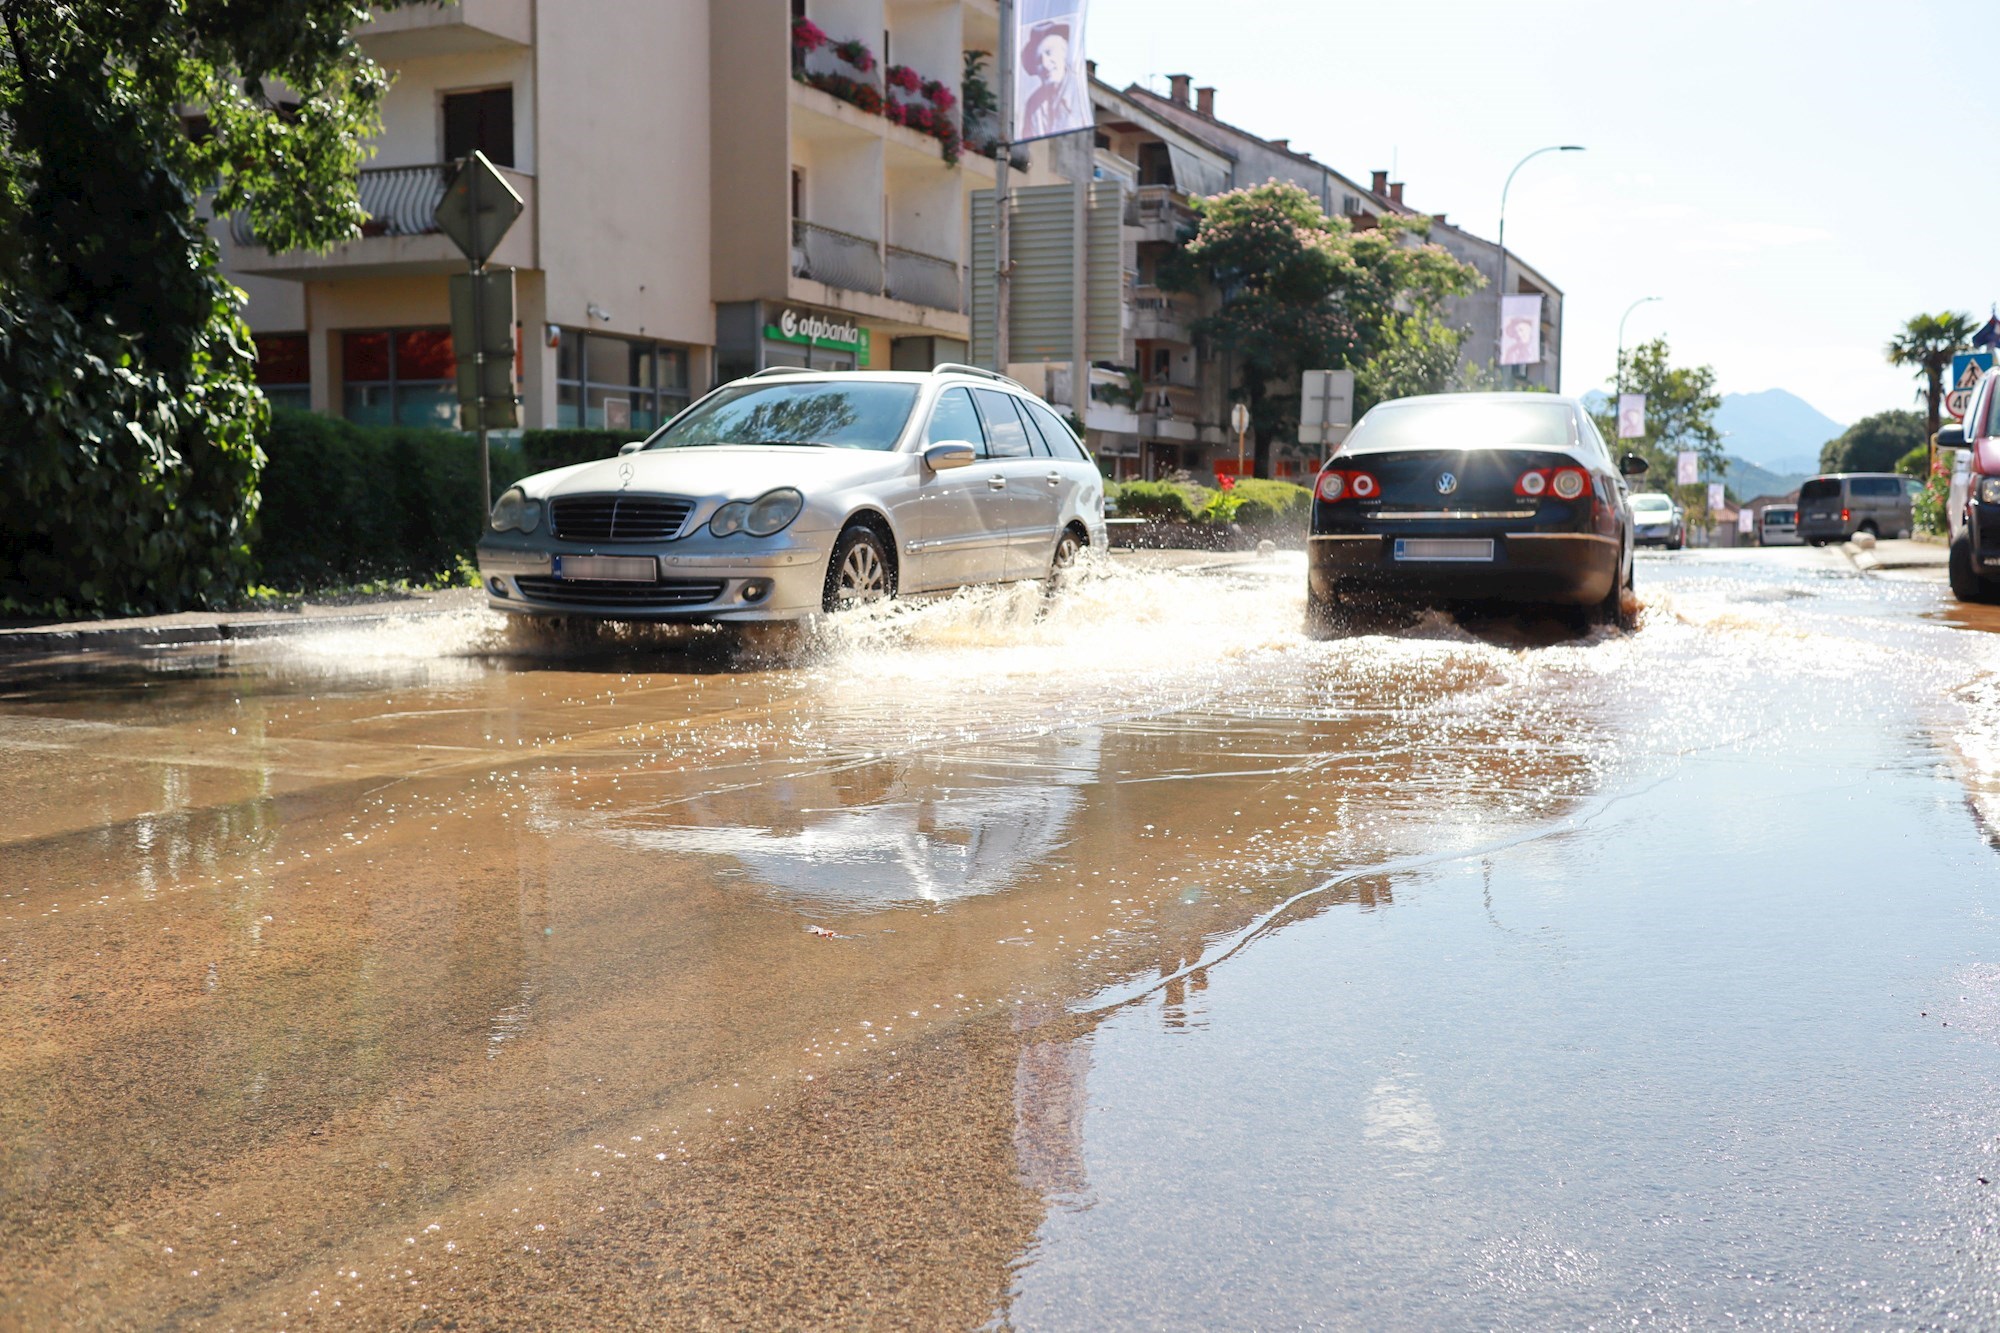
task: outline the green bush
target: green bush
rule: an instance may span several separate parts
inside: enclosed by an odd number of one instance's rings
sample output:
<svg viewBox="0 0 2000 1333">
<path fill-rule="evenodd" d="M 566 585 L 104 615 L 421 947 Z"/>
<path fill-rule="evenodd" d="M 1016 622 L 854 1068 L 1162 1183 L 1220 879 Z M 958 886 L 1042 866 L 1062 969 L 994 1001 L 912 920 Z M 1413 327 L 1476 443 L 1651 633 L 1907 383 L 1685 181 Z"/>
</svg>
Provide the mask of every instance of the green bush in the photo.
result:
<svg viewBox="0 0 2000 1333">
<path fill-rule="evenodd" d="M 1186 521 L 1192 520 L 1195 507 L 1185 489 L 1168 482 L 1133 481 L 1114 485 L 1110 489 L 1116 502 L 1119 516 Z"/>
<path fill-rule="evenodd" d="M 1929 474 L 1931 463 L 1929 445 L 1917 445 L 1896 462 L 1894 470 L 1901 475 L 1922 480 Z"/>
<path fill-rule="evenodd" d="M 429 579 L 471 557 L 482 526 L 477 438 L 448 430 L 402 427 L 367 427 L 315 413 L 279 408 L 272 411 L 264 446 L 263 500 L 251 549 L 258 582 L 296 590 L 381 579 Z M 492 464 L 496 480 L 506 475 L 502 466 L 518 466 L 518 452 L 496 445 Z"/>
<path fill-rule="evenodd" d="M 1243 502 L 1236 515 L 1239 526 L 1276 529 L 1304 528 L 1310 516 L 1311 488 L 1288 482 L 1270 479 L 1244 478 L 1238 480 L 1231 493 L 1240 496 Z"/>
</svg>

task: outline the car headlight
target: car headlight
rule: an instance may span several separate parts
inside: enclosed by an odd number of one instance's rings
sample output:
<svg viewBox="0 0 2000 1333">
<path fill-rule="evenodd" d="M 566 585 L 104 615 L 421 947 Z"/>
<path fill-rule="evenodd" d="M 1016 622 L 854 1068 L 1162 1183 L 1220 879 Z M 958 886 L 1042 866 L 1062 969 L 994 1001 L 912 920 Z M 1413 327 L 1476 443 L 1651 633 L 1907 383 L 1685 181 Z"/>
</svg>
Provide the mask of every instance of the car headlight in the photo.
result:
<svg viewBox="0 0 2000 1333">
<path fill-rule="evenodd" d="M 542 515 L 541 501 L 528 499 L 520 487 L 513 487 L 503 494 L 495 504 L 490 517 L 491 526 L 498 531 L 518 530 L 524 533 L 532 533 L 539 527 Z"/>
<path fill-rule="evenodd" d="M 1978 498 L 1981 503 L 2000 504 L 2000 476 L 1983 478 L 1980 482 L 1978 489 Z"/>
<path fill-rule="evenodd" d="M 753 501 L 733 501 L 720 506 L 709 520 L 710 532 L 716 536 L 726 536 L 741 531 L 760 537 L 774 535 L 792 522 L 803 510 L 804 496 L 795 489 L 787 487 L 773 490 Z"/>
</svg>

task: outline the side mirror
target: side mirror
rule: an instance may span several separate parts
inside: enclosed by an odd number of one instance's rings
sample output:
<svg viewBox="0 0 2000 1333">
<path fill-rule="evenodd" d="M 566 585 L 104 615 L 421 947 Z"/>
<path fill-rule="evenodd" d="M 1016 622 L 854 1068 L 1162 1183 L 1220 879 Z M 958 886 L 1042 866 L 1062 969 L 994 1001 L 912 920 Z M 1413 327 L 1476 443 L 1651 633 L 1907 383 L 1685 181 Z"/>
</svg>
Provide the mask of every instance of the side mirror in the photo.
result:
<svg viewBox="0 0 2000 1333">
<path fill-rule="evenodd" d="M 1650 465 L 1645 458 L 1635 453 L 1628 452 L 1621 457 L 1620 464 L 1620 471 L 1623 476 L 1630 477 L 1638 477 L 1649 471 Z"/>
<path fill-rule="evenodd" d="M 634 440 L 621 445 L 619 451 L 620 456 L 628 455 L 641 450 L 644 446 L 644 441 Z"/>
<path fill-rule="evenodd" d="M 1940 425 L 1934 441 L 1938 447 L 1963 448 L 1966 444 L 1964 426 L 1960 423 L 1953 422 Z"/>
<path fill-rule="evenodd" d="M 927 467 L 934 472 L 969 466 L 975 461 L 976 451 L 972 443 L 960 441 L 945 441 L 930 446 L 923 452 L 923 459 Z"/>
</svg>

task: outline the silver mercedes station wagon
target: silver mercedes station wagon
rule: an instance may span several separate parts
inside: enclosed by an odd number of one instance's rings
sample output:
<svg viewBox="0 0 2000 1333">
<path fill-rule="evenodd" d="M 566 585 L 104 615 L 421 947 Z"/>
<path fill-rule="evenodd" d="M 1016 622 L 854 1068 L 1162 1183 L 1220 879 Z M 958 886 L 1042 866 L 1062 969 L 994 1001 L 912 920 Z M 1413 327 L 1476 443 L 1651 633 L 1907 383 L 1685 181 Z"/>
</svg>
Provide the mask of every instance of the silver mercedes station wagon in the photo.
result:
<svg viewBox="0 0 2000 1333">
<path fill-rule="evenodd" d="M 931 372 L 812 372 L 779 367 L 721 386 L 618 456 L 529 476 L 498 498 L 478 548 L 478 565 L 490 605 L 508 612 L 612 619 L 739 622 L 799 619 L 861 601 L 989 583 L 1047 578 L 1085 549 L 1105 547 L 1102 475 L 1061 417 L 1014 380 L 970 366 L 943 366 Z"/>
</svg>

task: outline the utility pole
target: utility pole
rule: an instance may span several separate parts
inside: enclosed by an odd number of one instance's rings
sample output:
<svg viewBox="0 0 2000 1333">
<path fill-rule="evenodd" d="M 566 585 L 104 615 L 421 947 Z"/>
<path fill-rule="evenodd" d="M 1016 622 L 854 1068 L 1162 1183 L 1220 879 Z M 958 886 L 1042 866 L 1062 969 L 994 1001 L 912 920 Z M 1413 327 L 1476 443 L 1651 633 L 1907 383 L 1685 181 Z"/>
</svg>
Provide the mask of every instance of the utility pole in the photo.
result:
<svg viewBox="0 0 2000 1333">
<path fill-rule="evenodd" d="M 1012 64 L 1012 44 L 1015 39 L 1014 0 L 999 0 L 999 42 L 995 53 L 1000 141 L 996 160 L 995 215 L 996 258 L 995 263 L 995 369 L 1006 374 L 1010 356 L 1010 281 L 1012 264 L 1010 250 L 1010 200 L 1014 94 Z"/>
<path fill-rule="evenodd" d="M 1657 296 L 1646 296 L 1638 299 L 1630 305 L 1621 317 L 1619 325 L 1615 382 L 1617 393 L 1622 394 L 1624 390 L 1624 379 L 1625 367 L 1623 357 L 1625 324 L 1631 313 L 1641 305 L 1662 300 Z"/>
<path fill-rule="evenodd" d="M 1545 153 L 1585 151 L 1581 145 L 1560 145 L 1540 148 L 1527 154 L 1510 170 L 1503 185 L 1500 205 L 1497 240 L 1499 276 L 1496 306 L 1496 355 L 1495 368 L 1496 378 L 1502 371 L 1500 357 L 1504 354 L 1505 340 L 1505 310 L 1508 258 L 1505 242 L 1505 215 L 1507 194 L 1515 174 L 1530 160 Z"/>
</svg>

